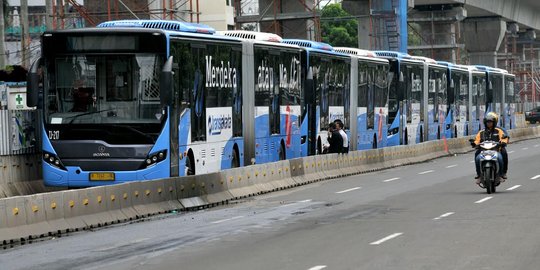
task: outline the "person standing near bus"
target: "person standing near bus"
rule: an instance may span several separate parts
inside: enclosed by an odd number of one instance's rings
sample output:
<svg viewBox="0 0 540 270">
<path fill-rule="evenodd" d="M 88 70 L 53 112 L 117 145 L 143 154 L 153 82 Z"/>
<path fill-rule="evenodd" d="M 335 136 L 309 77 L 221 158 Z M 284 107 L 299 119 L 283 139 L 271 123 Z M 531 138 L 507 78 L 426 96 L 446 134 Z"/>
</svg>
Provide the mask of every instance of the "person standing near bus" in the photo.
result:
<svg viewBox="0 0 540 270">
<path fill-rule="evenodd" d="M 343 122 L 339 119 L 337 119 L 333 122 L 336 124 L 336 127 L 343 140 L 343 147 L 341 153 L 348 153 L 349 151 L 349 141 L 348 136 L 344 130 L 343 131 L 344 126 Z"/>
<path fill-rule="evenodd" d="M 328 138 L 327 138 L 329 145 L 325 145 L 325 152 L 328 153 L 342 153 L 343 149 L 343 139 L 337 128 L 337 127 L 336 123 L 332 122 L 329 124 L 328 133 Z"/>
</svg>

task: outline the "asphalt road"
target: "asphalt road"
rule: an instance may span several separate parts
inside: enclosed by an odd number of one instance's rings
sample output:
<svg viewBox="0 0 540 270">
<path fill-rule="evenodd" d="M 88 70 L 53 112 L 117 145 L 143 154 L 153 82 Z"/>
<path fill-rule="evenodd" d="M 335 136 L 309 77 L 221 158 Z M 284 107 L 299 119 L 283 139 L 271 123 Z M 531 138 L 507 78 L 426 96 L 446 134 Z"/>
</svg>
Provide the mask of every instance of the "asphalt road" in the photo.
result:
<svg viewBox="0 0 540 270">
<path fill-rule="evenodd" d="M 327 181 L 247 199 L 231 205 L 195 212 L 170 214 L 135 223 L 113 226 L 93 231 L 82 232 L 0 251 L 0 269 L 258 269 L 297 269 L 301 270 L 348 269 L 540 269 L 540 138 L 512 144 L 508 147 L 510 158 L 509 180 L 499 186 L 496 194 L 488 195 L 474 184 L 474 169 L 471 154 L 443 158 L 424 163 Z"/>
</svg>

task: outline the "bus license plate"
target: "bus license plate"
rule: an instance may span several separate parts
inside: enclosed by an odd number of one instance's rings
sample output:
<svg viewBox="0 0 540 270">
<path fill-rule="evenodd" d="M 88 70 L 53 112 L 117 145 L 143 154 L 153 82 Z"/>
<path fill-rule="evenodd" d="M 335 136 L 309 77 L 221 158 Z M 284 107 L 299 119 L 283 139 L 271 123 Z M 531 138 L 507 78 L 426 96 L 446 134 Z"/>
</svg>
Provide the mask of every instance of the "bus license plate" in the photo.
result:
<svg viewBox="0 0 540 270">
<path fill-rule="evenodd" d="M 115 174 L 112 172 L 101 172 L 99 173 L 90 173 L 90 181 L 114 181 L 115 179 Z"/>
</svg>

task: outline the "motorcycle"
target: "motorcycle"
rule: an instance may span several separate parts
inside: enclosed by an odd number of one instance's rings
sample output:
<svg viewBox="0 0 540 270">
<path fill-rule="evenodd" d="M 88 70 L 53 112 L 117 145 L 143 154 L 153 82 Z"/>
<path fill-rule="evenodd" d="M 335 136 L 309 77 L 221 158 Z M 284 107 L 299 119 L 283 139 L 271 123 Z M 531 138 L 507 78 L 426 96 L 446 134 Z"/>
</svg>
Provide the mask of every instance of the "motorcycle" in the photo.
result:
<svg viewBox="0 0 540 270">
<path fill-rule="evenodd" d="M 500 183 L 500 179 L 498 179 L 498 174 L 500 169 L 499 166 L 498 159 L 500 143 L 493 141 L 485 141 L 476 146 L 475 144 L 474 147 L 478 147 L 481 151 L 479 154 L 480 159 L 481 177 L 481 187 L 486 189 L 487 194 L 496 193 L 496 188 Z M 470 140 L 472 145 L 474 144 L 474 140 Z"/>
</svg>

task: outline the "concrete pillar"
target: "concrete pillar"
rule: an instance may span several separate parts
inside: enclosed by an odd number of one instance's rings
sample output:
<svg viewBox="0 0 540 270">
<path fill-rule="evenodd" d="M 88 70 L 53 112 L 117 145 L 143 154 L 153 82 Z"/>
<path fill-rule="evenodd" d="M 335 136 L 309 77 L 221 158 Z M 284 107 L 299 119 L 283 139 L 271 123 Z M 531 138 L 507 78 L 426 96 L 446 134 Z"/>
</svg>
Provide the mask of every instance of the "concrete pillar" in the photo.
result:
<svg viewBox="0 0 540 270">
<path fill-rule="evenodd" d="M 370 49 L 370 20 L 369 16 L 370 12 L 369 0 L 343 0 L 342 4 L 342 8 L 350 14 L 358 17 L 358 48 L 365 49 Z"/>
<path fill-rule="evenodd" d="M 465 43 L 465 47 L 469 53 L 470 64 L 478 64 L 497 67 L 497 61 L 496 56 L 505 34 L 506 30 L 506 22 L 499 18 L 471 18 L 465 20 L 463 24 L 463 35 Z"/>
</svg>

